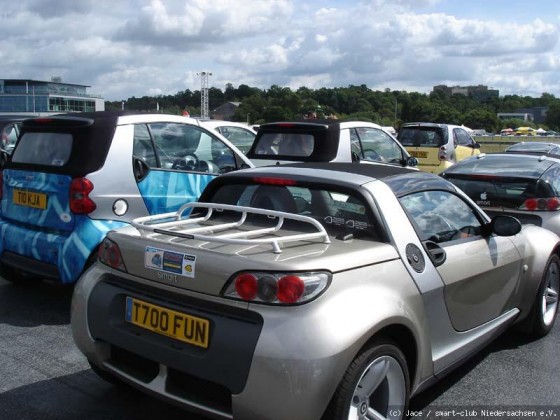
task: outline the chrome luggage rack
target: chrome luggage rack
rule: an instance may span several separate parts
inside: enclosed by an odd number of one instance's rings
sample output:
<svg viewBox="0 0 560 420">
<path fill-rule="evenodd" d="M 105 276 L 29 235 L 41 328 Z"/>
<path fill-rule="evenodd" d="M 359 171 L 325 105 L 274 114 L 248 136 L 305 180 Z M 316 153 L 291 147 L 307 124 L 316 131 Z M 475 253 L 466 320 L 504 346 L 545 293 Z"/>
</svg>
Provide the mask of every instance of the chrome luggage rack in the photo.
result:
<svg viewBox="0 0 560 420">
<path fill-rule="evenodd" d="M 228 244 L 242 244 L 246 245 L 271 244 L 274 253 L 282 253 L 280 243 L 320 239 L 328 245 L 331 241 L 323 225 L 311 217 L 279 211 L 232 205 L 213 203 L 191 202 L 184 205 L 175 212 L 142 217 L 134 219 L 130 224 L 142 233 L 149 232 L 189 239 Z M 247 214 L 257 214 L 264 215 L 272 219 L 279 219 L 275 226 L 238 232 L 219 234 L 220 231 L 241 227 L 247 219 Z M 259 235 L 271 234 L 280 230 L 284 224 L 284 220 L 294 220 L 309 224 L 315 227 L 317 232 L 260 238 L 251 238 Z M 220 212 L 226 210 L 240 212 L 240 219 L 234 222 L 203 226 L 190 226 L 209 220 L 214 211 Z M 190 218 L 184 215 L 185 211 L 194 208 L 204 208 L 208 210 L 204 216 Z"/>
</svg>

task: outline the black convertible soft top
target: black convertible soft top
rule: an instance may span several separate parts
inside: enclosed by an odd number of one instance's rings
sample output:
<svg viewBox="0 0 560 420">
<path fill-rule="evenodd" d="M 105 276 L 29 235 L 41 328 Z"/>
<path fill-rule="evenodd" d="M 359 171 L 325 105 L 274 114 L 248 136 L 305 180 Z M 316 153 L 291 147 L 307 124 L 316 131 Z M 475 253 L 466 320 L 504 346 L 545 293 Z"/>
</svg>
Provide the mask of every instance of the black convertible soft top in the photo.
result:
<svg viewBox="0 0 560 420">
<path fill-rule="evenodd" d="M 264 124 L 260 126 L 254 141 L 250 149 L 246 155 L 249 159 L 268 160 L 275 161 L 280 160 L 310 162 L 328 162 L 334 159 L 338 152 L 340 132 L 340 123 L 332 120 L 300 120 L 296 121 L 287 121 Z M 266 153 L 262 151 L 268 148 L 274 143 L 287 140 L 291 135 L 307 135 L 313 137 L 313 151 L 308 155 L 291 154 L 279 150 L 277 154 Z"/>
<path fill-rule="evenodd" d="M 376 179 L 381 180 L 388 185 L 396 196 L 402 196 L 414 191 L 439 189 L 440 190 L 455 191 L 453 184 L 437 175 L 409 168 L 399 167 L 393 165 L 328 162 L 309 162 L 278 165 L 253 168 L 228 173 L 216 178 L 207 186 L 202 195 L 200 201 L 204 201 L 213 194 L 214 190 L 228 183 L 248 182 L 259 183 L 259 179 L 268 180 L 276 178 L 280 180 L 289 179 L 317 183 L 328 181 L 317 175 L 319 170 L 339 172 L 357 175 L 352 178 L 355 185 Z M 350 185 L 334 174 L 328 182 L 332 185 Z"/>
<path fill-rule="evenodd" d="M 72 148 L 69 158 L 63 166 L 55 166 L 24 163 L 8 162 L 6 168 L 26 169 L 44 172 L 53 172 L 75 176 L 82 176 L 100 169 L 104 163 L 111 145 L 118 118 L 123 115 L 128 115 L 134 113 L 123 111 L 99 111 L 86 113 L 72 113 L 27 119 L 23 122 L 20 139 L 24 138 L 27 133 L 69 133 L 73 136 Z"/>
</svg>

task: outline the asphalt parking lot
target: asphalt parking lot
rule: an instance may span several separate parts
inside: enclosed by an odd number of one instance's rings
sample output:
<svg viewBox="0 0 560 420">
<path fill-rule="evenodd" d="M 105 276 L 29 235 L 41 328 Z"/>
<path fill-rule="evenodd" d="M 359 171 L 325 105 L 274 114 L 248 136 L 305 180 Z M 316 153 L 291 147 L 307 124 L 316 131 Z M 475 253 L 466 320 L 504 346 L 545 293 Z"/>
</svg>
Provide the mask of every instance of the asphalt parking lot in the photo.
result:
<svg viewBox="0 0 560 420">
<path fill-rule="evenodd" d="M 0 419 L 82 420 L 97 419 L 203 419 L 128 388 L 114 387 L 97 378 L 73 343 L 69 324 L 70 320 L 71 288 L 46 283 L 30 288 L 16 287 L 0 278 Z M 417 418 L 560 418 L 560 324 L 557 323 L 550 335 L 541 340 L 533 341 L 512 332 L 507 333 L 485 350 L 431 388 L 413 399 L 410 412 Z M 492 416 L 481 416 L 483 409 L 492 410 Z"/>
</svg>

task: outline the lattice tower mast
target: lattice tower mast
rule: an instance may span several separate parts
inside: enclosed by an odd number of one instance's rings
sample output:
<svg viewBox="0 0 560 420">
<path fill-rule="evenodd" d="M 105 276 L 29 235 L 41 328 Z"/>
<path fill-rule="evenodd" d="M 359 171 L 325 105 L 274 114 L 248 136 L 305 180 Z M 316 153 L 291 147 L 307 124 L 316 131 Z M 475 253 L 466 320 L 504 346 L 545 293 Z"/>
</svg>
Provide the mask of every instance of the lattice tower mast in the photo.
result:
<svg viewBox="0 0 560 420">
<path fill-rule="evenodd" d="M 210 115 L 209 114 L 209 108 L 208 85 L 208 78 L 213 74 L 210 72 L 204 71 L 196 74 L 201 77 L 201 117 L 204 119 L 209 119 Z"/>
</svg>

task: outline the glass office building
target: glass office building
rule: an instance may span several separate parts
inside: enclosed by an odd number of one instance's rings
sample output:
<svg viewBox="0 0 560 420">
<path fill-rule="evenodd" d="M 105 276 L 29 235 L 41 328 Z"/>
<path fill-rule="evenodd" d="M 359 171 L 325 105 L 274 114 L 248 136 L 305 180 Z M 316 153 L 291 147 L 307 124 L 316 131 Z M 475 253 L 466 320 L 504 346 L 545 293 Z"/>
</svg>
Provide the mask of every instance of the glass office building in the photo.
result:
<svg viewBox="0 0 560 420">
<path fill-rule="evenodd" d="M 0 113 L 37 114 L 45 114 L 67 112 L 83 112 L 104 110 L 104 100 L 97 96 L 86 93 L 88 86 L 64 83 L 58 78 L 54 78 L 50 82 L 21 79 L 0 79 Z"/>
</svg>

